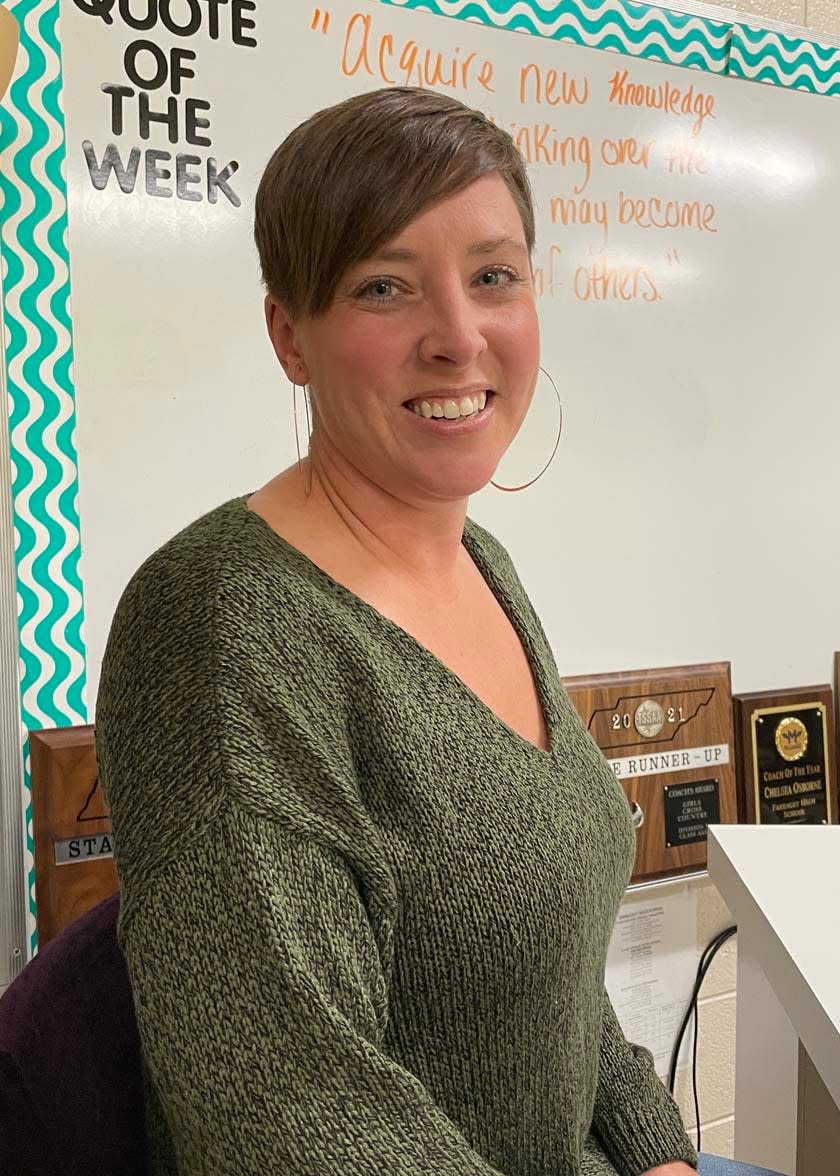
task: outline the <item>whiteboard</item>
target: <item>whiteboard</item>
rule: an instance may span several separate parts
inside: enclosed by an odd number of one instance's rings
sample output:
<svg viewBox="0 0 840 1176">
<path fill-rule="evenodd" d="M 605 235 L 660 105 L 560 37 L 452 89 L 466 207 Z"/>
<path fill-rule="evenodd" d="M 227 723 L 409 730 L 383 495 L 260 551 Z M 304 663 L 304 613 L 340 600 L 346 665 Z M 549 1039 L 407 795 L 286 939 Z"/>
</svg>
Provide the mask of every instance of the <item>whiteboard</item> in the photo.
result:
<svg viewBox="0 0 840 1176">
<path fill-rule="evenodd" d="M 107 633 L 119 594 L 138 563 L 179 528 L 227 498 L 253 490 L 295 459 L 290 389 L 265 336 L 251 221 L 253 195 L 262 169 L 279 140 L 314 110 L 380 84 L 378 48 L 413 44 L 462 63 L 470 53 L 493 65 L 491 94 L 474 68 L 455 94 L 511 129 L 551 126 L 528 146 L 536 203 L 543 360 L 564 397 L 565 432 L 553 466 L 534 486 L 516 496 L 487 487 L 472 497 L 468 512 L 505 544 L 542 619 L 562 675 L 731 659 L 736 691 L 827 681 L 840 633 L 835 597 L 840 558 L 834 539 L 834 505 L 840 495 L 840 416 L 835 351 L 837 308 L 840 106 L 832 100 L 497 28 L 452 17 L 379 3 L 334 0 L 324 11 L 302 2 L 259 5 L 254 48 L 234 44 L 227 30 L 190 36 L 196 77 L 182 92 L 210 102 L 212 148 L 195 153 L 240 163 L 232 181 L 242 205 L 149 196 L 141 178 L 133 193 L 94 187 L 83 144 L 91 143 L 99 160 L 107 145 L 177 151 L 159 123 L 141 140 L 135 99 L 125 105 L 122 134 L 114 134 L 106 83 L 126 83 L 125 51 L 139 37 L 156 39 L 166 52 L 188 43 L 161 27 L 142 34 L 127 27 L 115 6 L 110 24 L 65 0 L 62 17 L 82 543 L 91 712 Z M 526 481 L 544 465 L 553 447 L 558 411 L 549 386 L 540 380 L 528 420 L 494 476 L 506 486 Z M 630 138 L 649 147 L 646 164 L 603 162 Z M 667 96 L 664 110 L 622 101 L 631 84 Z M 361 20 L 367 20 L 371 70 L 358 66 Z M 586 224 L 585 199 L 606 210 L 608 225 Z M 561 141 L 577 144 L 554 163 L 543 157 Z M 688 220 L 684 227 L 644 227 L 668 218 Z M 161 108 L 170 92 L 163 88 L 152 99 Z"/>
</svg>

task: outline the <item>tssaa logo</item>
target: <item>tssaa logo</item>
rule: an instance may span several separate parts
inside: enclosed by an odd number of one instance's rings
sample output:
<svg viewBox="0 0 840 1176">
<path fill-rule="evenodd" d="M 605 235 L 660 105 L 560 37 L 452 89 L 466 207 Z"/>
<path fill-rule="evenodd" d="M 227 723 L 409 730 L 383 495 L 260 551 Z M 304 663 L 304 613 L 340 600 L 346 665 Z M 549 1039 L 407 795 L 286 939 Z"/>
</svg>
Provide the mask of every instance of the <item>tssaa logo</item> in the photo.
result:
<svg viewBox="0 0 840 1176">
<path fill-rule="evenodd" d="M 775 745 L 780 755 L 787 761 L 794 761 L 802 758 L 807 750 L 808 742 L 808 732 L 803 722 L 798 718 L 791 716 L 781 720 L 776 729 L 775 736 Z"/>
</svg>

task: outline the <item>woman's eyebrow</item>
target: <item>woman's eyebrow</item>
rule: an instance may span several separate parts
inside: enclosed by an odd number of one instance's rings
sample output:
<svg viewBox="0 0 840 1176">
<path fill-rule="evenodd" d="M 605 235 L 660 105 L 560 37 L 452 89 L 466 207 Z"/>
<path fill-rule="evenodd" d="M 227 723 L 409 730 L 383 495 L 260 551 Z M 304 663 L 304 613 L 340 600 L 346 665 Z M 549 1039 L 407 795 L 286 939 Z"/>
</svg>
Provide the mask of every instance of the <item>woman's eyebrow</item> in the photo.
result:
<svg viewBox="0 0 840 1176">
<path fill-rule="evenodd" d="M 510 247 L 527 256 L 527 250 L 522 243 L 513 238 L 507 237 L 488 239 L 473 243 L 467 250 L 467 255 L 484 254 L 491 253 L 502 247 Z M 413 262 L 421 259 L 419 253 L 406 248 L 393 248 L 379 250 L 370 260 L 371 262 L 382 261 L 396 262 L 401 261 Z"/>
</svg>

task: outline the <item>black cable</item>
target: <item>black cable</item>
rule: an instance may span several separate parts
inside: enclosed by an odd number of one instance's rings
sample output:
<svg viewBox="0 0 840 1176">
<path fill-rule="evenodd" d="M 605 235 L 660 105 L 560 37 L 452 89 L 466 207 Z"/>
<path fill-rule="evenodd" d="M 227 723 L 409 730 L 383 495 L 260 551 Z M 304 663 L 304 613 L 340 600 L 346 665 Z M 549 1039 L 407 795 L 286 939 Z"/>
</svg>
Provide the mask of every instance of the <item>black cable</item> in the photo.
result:
<svg viewBox="0 0 840 1176">
<path fill-rule="evenodd" d="M 696 1149 L 699 1153 L 701 1146 L 701 1138 L 700 1117 L 699 1098 L 697 1078 L 697 1065 L 699 1030 L 699 1019 L 697 1002 L 695 1000 L 693 1019 L 694 1028 L 692 1050 L 692 1083 L 695 1114 L 696 1136 Z"/>
<path fill-rule="evenodd" d="M 701 1135 L 699 1101 L 697 1078 L 697 1059 L 699 1034 L 698 999 L 703 982 L 711 964 L 718 951 L 737 931 L 737 926 L 731 926 L 718 934 L 705 948 L 700 959 L 693 988 L 672 1052 L 668 1080 L 669 1093 L 673 1096 L 675 1089 L 677 1062 L 684 1035 L 693 1016 L 694 1020 L 694 1033 L 692 1055 L 692 1082 L 695 1111 L 697 1140 L 696 1147 L 699 1152 L 701 1145 Z"/>
<path fill-rule="evenodd" d="M 733 926 L 720 933 L 704 950 L 698 965 L 696 978 L 686 1011 L 677 1036 L 675 1048 L 672 1053 L 669 1075 L 669 1090 L 672 1096 L 674 1092 L 676 1068 L 679 1050 L 688 1024 L 694 1012 L 699 991 L 708 968 L 714 956 L 726 940 L 736 933 L 737 928 Z"/>
</svg>

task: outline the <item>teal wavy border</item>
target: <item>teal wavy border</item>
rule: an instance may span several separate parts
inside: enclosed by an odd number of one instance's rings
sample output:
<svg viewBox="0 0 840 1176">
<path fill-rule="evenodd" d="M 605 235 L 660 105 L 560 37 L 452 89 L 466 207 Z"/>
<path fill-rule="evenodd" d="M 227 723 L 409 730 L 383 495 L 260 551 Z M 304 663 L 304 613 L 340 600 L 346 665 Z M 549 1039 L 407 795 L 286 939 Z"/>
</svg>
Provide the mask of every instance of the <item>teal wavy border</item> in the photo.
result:
<svg viewBox="0 0 840 1176">
<path fill-rule="evenodd" d="M 602 0 L 601 4 L 582 0 L 565 0 L 543 6 L 535 0 L 378 0 L 384 4 L 509 30 L 517 30 L 590 48 L 615 51 L 630 56 L 795 89 L 827 97 L 840 95 L 840 50 L 808 38 L 801 38 L 761 27 L 759 23 L 733 23 L 628 0 Z"/>
<path fill-rule="evenodd" d="M 730 76 L 795 89 L 822 96 L 832 97 L 840 94 L 840 48 L 822 45 L 818 42 L 748 25 L 735 25 L 732 30 Z"/>
<path fill-rule="evenodd" d="M 625 0 L 604 0 L 600 3 L 589 3 L 584 0 L 561 0 L 556 4 L 544 6 L 532 0 L 526 4 L 521 0 L 379 0 L 384 4 L 531 34 L 549 39 L 567 41 L 580 46 L 617 52 L 649 60 L 722 74 L 727 70 L 730 23 Z"/>
<path fill-rule="evenodd" d="M 0 251 L 4 271 L 2 289 L 11 459 L 12 512 L 16 533 L 16 586 L 18 595 L 21 719 L 26 730 L 82 724 L 87 715 L 83 587 L 80 572 L 81 543 L 78 504 L 78 469 L 69 268 L 61 48 L 58 30 L 60 0 L 11 0 L 5 5 L 19 22 L 21 41 L 18 69 L 0 113 Z M 36 950 L 34 870 L 28 736 L 22 746 L 25 782 L 30 950 Z"/>
</svg>

